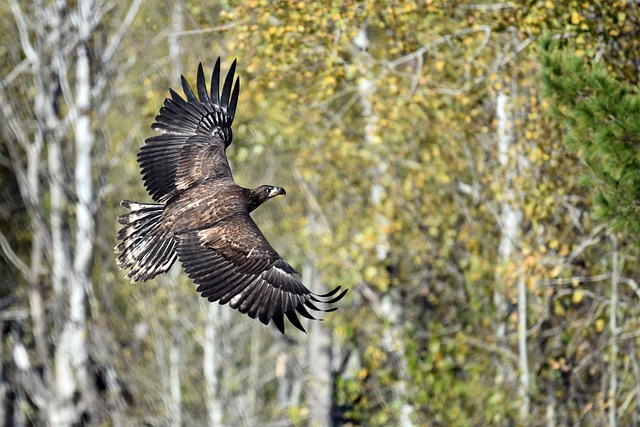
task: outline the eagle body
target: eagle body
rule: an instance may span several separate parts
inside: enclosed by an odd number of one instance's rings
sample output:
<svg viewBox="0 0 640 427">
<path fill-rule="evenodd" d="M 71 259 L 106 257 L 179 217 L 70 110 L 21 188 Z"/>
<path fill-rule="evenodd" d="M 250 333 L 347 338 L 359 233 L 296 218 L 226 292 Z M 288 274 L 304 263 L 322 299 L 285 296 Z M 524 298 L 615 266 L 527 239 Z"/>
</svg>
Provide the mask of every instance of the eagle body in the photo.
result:
<svg viewBox="0 0 640 427">
<path fill-rule="evenodd" d="M 249 213 L 248 195 L 252 190 L 237 186 L 234 182 L 226 180 L 216 180 L 202 183 L 187 189 L 168 202 L 164 209 L 162 222 L 164 227 L 173 234 L 177 234 L 186 230 L 212 225 L 224 220 L 228 216 L 241 212 Z"/>
<path fill-rule="evenodd" d="M 145 281 L 168 271 L 178 258 L 202 297 L 225 304 L 267 324 L 271 322 L 284 334 L 284 316 L 297 328 L 305 331 L 296 314 L 315 320 L 308 310 L 330 312 L 336 308 L 322 309 L 315 304 L 333 304 L 347 294 L 338 287 L 324 295 L 315 294 L 300 283 L 300 275 L 272 247 L 249 214 L 272 197 L 287 194 L 283 188 L 271 185 L 263 185 L 250 189 L 238 186 L 233 179 L 226 152 L 233 139 L 232 125 L 240 87 L 239 78 L 234 82 L 235 60 L 228 72 L 220 93 L 220 61 L 219 57 L 212 73 L 210 92 L 206 87 L 202 65 L 198 67 L 196 95 L 183 76 L 181 80 L 186 99 L 170 89 L 171 98 L 166 99 L 152 127 L 159 135 L 148 138 L 138 154 L 143 182 L 154 203 L 143 203 L 123 200 L 121 205 L 129 210 L 117 218 L 123 226 L 116 237 L 121 241 L 115 248 L 117 264 L 128 271 L 127 277 L 134 282 Z"/>
</svg>

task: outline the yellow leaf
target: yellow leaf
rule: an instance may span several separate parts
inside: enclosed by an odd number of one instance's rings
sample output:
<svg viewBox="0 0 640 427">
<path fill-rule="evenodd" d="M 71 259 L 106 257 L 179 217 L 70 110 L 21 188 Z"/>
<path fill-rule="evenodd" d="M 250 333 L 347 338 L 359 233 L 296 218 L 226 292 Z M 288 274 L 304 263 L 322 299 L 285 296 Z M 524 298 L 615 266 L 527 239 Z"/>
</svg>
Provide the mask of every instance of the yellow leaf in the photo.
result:
<svg viewBox="0 0 640 427">
<path fill-rule="evenodd" d="M 376 277 L 378 273 L 376 268 L 372 266 L 368 266 L 365 271 L 365 280 L 370 281 L 374 280 Z"/>
<path fill-rule="evenodd" d="M 442 173 L 438 175 L 438 178 L 441 183 L 445 184 L 445 185 L 450 183 L 451 181 L 450 177 L 446 173 Z"/>
<path fill-rule="evenodd" d="M 573 292 L 572 297 L 572 301 L 574 304 L 578 304 L 582 301 L 584 296 L 584 292 L 581 290 L 577 290 Z"/>
<path fill-rule="evenodd" d="M 364 380 L 366 378 L 367 374 L 367 370 L 363 368 L 359 370 L 358 376 L 360 380 Z"/>
<path fill-rule="evenodd" d="M 605 329 L 604 328 L 605 323 L 603 319 L 597 319 L 596 322 L 596 330 L 597 332 L 601 332 Z"/>
<path fill-rule="evenodd" d="M 562 271 L 562 267 L 563 266 L 559 265 L 555 267 L 554 267 L 552 271 L 550 272 L 550 276 L 553 278 L 558 277 Z"/>
<path fill-rule="evenodd" d="M 581 16 L 580 15 L 577 11 L 573 11 L 571 15 L 571 24 L 575 25 L 579 24 L 581 20 Z"/>
</svg>

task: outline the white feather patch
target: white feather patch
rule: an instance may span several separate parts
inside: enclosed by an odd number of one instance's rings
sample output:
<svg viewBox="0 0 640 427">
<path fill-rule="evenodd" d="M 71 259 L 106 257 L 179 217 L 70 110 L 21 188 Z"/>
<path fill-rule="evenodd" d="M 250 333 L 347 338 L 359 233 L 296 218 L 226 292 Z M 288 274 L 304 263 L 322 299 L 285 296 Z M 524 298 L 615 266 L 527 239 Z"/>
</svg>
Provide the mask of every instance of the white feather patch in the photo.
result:
<svg viewBox="0 0 640 427">
<path fill-rule="evenodd" d="M 241 299 L 243 295 L 243 292 L 240 293 L 232 298 L 229 302 L 229 305 L 234 308 L 236 308 L 235 307 Z"/>
</svg>

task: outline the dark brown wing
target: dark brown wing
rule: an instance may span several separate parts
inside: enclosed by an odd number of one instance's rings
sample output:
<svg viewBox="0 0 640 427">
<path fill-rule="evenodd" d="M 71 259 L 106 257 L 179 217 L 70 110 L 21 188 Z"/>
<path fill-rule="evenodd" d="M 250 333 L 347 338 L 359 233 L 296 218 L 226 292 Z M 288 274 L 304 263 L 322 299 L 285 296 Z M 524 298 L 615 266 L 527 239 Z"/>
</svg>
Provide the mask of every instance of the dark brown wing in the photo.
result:
<svg viewBox="0 0 640 427">
<path fill-rule="evenodd" d="M 336 309 L 319 309 L 314 303 L 334 303 L 344 296 L 346 290 L 338 294 L 340 287 L 324 295 L 317 295 L 305 287 L 298 279 L 299 275 L 270 245 L 255 223 L 247 213 L 234 215 L 212 226 L 196 231 L 189 231 L 178 235 L 178 255 L 183 267 L 189 276 L 198 286 L 197 291 L 211 302 L 217 301 L 221 304 L 227 304 L 252 318 L 257 318 L 266 325 L 272 320 L 280 331 L 284 334 L 284 315 L 298 329 L 305 331 L 297 316 L 296 312 L 309 319 L 315 319 L 307 309 L 318 311 L 332 311 Z"/>
<path fill-rule="evenodd" d="M 213 178 L 232 178 L 225 151 L 232 141 L 231 126 L 234 118 L 240 86 L 239 77 L 233 85 L 236 62 L 234 61 L 225 79 L 221 95 L 219 94 L 220 80 L 220 58 L 218 58 L 211 77 L 211 92 L 207 92 L 202 64 L 198 66 L 197 81 L 197 98 L 184 76 L 180 77 L 186 100 L 170 88 L 171 98 L 166 99 L 152 128 L 162 134 L 147 139 L 139 154 L 138 159 L 147 191 L 156 202 L 165 202 L 190 183 Z"/>
</svg>

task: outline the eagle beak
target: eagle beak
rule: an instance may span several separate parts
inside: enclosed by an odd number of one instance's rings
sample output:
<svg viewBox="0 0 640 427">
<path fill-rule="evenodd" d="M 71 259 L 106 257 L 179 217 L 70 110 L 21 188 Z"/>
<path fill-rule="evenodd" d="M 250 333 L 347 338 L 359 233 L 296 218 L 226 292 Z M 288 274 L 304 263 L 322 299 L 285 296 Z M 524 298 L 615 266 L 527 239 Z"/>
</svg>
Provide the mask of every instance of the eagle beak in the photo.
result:
<svg viewBox="0 0 640 427">
<path fill-rule="evenodd" d="M 270 191 L 269 196 L 270 198 L 273 197 L 280 195 L 286 195 L 286 191 L 281 187 L 275 187 Z"/>
</svg>

